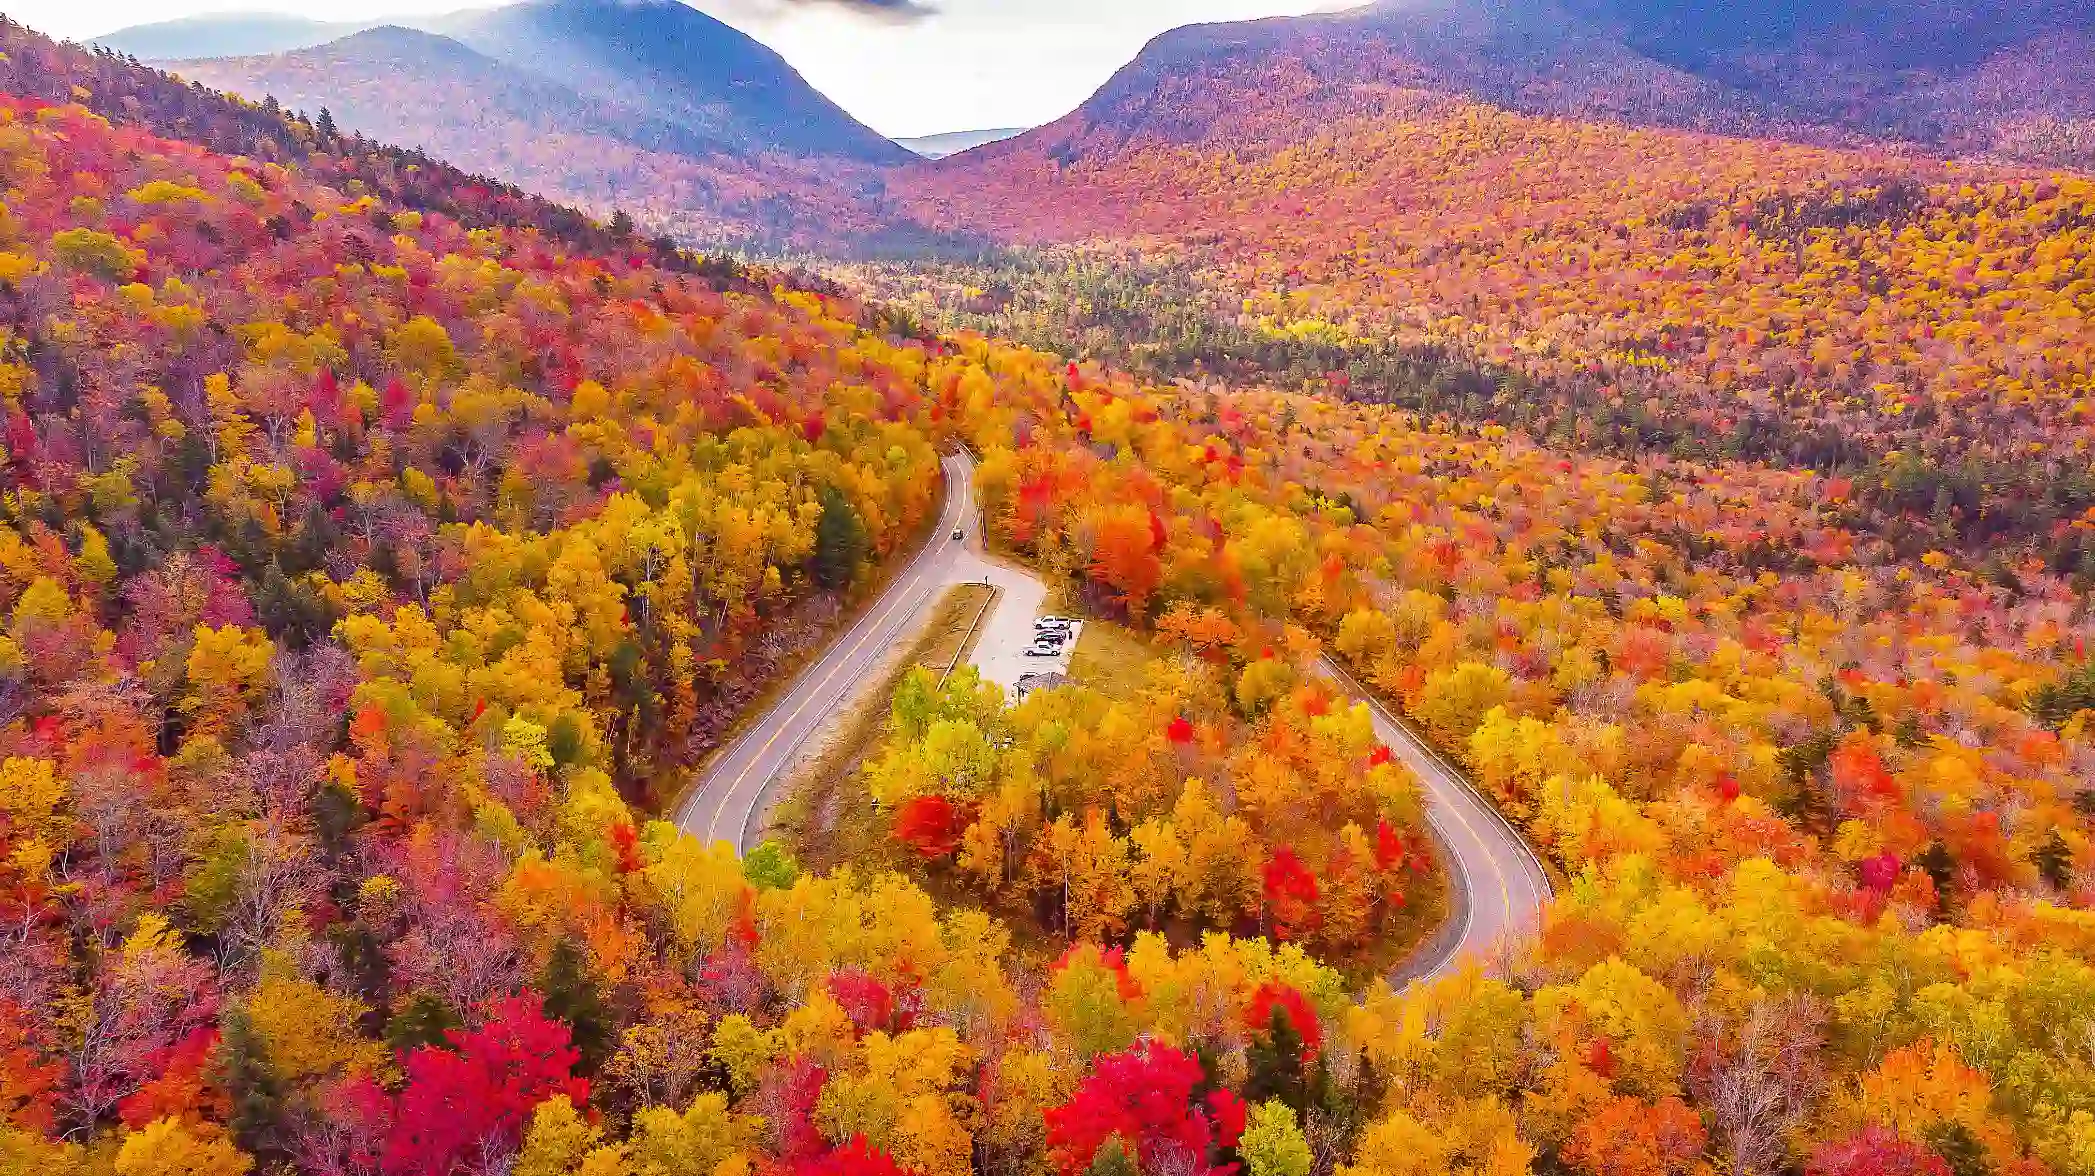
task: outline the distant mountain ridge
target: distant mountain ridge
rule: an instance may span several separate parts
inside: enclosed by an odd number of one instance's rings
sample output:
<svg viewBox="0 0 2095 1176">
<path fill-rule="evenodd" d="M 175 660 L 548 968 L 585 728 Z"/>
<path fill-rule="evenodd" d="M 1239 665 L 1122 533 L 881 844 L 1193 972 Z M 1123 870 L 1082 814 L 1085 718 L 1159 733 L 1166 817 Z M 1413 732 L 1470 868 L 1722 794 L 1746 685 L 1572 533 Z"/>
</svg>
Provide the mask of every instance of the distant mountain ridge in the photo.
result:
<svg viewBox="0 0 2095 1176">
<path fill-rule="evenodd" d="M 894 141 L 916 155 L 929 159 L 940 159 L 990 143 L 996 142 L 1022 134 L 1029 128 L 1015 127 L 944 132 L 930 135 L 898 138 Z"/>
<path fill-rule="evenodd" d="M 329 43 L 388 25 L 446 36 L 495 61 L 645 118 L 680 125 L 722 147 L 743 153 L 778 151 L 803 157 L 832 156 L 873 164 L 907 162 L 909 153 L 867 127 L 814 88 L 780 55 L 745 34 L 677 0 L 524 0 L 502 7 L 391 21 L 323 22 L 271 12 L 215 15 L 130 27 L 94 39 L 96 43 L 142 59 L 181 63 L 187 73 L 210 74 L 222 83 L 259 68 L 251 63 L 216 65 L 209 62 L 290 53 L 311 53 L 310 62 L 351 58 L 362 45 L 318 54 Z M 317 95 L 327 91 L 326 72 L 308 66 L 302 86 Z"/>
<path fill-rule="evenodd" d="M 313 115 L 325 108 L 343 130 L 418 147 L 537 192 L 603 212 L 625 209 L 650 228 L 711 246 L 825 248 L 881 235 L 886 229 L 881 168 L 917 158 L 863 125 L 814 89 L 779 55 L 732 28 L 674 0 L 529 0 L 505 7 L 418 20 L 416 29 L 388 24 L 285 53 L 170 62 L 182 76 L 259 100 L 268 97 Z"/>
<path fill-rule="evenodd" d="M 820 114 L 820 106 L 776 104 L 750 118 L 735 101 L 733 80 L 724 99 L 707 105 L 695 84 L 676 91 L 665 80 L 660 102 L 629 105 L 590 87 L 601 78 L 588 68 L 593 45 L 562 58 L 549 53 L 537 60 L 542 72 L 486 53 L 461 38 L 383 25 L 305 49 L 270 55 L 171 63 L 183 78 L 318 116 L 324 108 L 343 131 L 409 145 L 546 196 L 607 215 L 624 209 L 648 230 L 709 247 L 843 249 L 890 237 L 879 164 L 868 159 L 914 158 L 855 123 L 791 118 L 792 112 Z M 759 95 L 806 83 L 788 74 L 748 88 Z M 486 46 L 493 37 L 481 26 L 457 29 Z M 597 0 L 552 0 L 544 6 L 594 4 Z M 573 86 L 547 75 L 557 70 L 575 81 Z"/>
<path fill-rule="evenodd" d="M 250 56 L 284 52 L 311 47 L 373 27 L 383 22 L 328 22 L 273 11 L 241 13 L 214 13 L 126 27 L 91 39 L 94 44 L 150 62 L 159 62 L 225 56 Z"/>
<path fill-rule="evenodd" d="M 1386 0 L 1348 11 L 1181 27 L 1158 36 L 1070 116 L 991 150 L 1024 150 L 1019 144 L 1044 143 L 1063 153 L 1098 149 L 1139 136 L 1189 143 L 1226 130 L 1246 102 L 1292 104 L 1305 127 L 1334 112 L 1371 109 L 1393 89 L 1440 91 L 1527 112 L 1819 141 L 1903 140 L 1960 153 L 1995 154 L 2079 167 L 2095 166 L 2095 0 L 1932 0 L 1916 5 L 1877 0 L 1744 0 L 1719 6 L 1676 0 Z"/>
<path fill-rule="evenodd" d="M 494 136 L 520 124 L 540 135 L 577 134 L 600 136 L 647 149 L 700 155 L 725 145 L 694 130 L 588 98 L 567 87 L 488 56 L 455 39 L 401 26 L 383 25 L 302 50 L 253 58 L 181 63 L 181 73 L 206 83 L 275 97 L 286 106 L 311 112 L 327 107 L 339 125 L 377 138 L 407 142 L 448 158 L 482 155 Z M 419 79 L 418 102 L 402 102 L 401 78 Z"/>
</svg>

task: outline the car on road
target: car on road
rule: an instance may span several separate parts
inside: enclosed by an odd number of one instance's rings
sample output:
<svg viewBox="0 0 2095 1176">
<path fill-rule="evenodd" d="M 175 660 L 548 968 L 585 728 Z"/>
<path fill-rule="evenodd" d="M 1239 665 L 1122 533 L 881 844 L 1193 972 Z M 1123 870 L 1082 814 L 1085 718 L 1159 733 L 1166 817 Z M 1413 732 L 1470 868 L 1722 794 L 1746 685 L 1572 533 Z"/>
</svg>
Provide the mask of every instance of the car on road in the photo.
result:
<svg viewBox="0 0 2095 1176">
<path fill-rule="evenodd" d="M 963 540 L 965 537 L 965 533 L 963 529 L 955 529 L 951 534 L 951 539 L 955 541 Z"/>
</svg>

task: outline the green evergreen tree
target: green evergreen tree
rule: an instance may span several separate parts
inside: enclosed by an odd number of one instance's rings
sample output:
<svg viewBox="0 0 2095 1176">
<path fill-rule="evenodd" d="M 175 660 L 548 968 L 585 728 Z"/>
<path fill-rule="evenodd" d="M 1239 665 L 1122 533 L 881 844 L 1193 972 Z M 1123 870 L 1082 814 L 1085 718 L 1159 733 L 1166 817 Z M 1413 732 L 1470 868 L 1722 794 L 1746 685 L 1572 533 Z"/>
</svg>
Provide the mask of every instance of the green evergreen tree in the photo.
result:
<svg viewBox="0 0 2095 1176">
<path fill-rule="evenodd" d="M 818 584 L 828 589 L 840 589 L 851 584 L 870 547 L 865 528 L 855 509 L 841 491 L 832 486 L 825 486 L 820 494 L 821 515 L 817 523 L 813 560 L 813 574 Z"/>
<path fill-rule="evenodd" d="M 1247 1051 L 1248 1077 L 1242 1094 L 1246 1102 L 1259 1103 L 1278 1098 L 1299 1114 L 1308 1106 L 1308 1086 L 1304 1074 L 1305 1042 L 1284 1008 L 1275 1006 L 1272 1011 L 1266 1031 L 1254 1037 Z"/>
<path fill-rule="evenodd" d="M 245 1010 L 235 1005 L 221 1018 L 221 1037 L 215 1054 L 216 1082 L 226 1093 L 230 1104 L 228 1122 L 237 1143 L 250 1154 L 265 1156 L 275 1147 L 275 1135 L 283 1118 L 284 1100 L 283 1084 L 268 1056 L 266 1047 Z"/>
<path fill-rule="evenodd" d="M 1938 840 L 1931 843 L 1923 853 L 1916 859 L 1916 863 L 1933 881 L 1938 898 L 1947 906 L 1955 875 L 1956 863 L 1950 852 L 1942 842 Z"/>
<path fill-rule="evenodd" d="M 2036 849 L 2032 856 L 2032 860 L 2041 878 L 2055 890 L 2064 890 L 2071 880 L 2072 850 L 2065 841 L 2059 829 L 2054 828 L 2045 842 Z"/>
<path fill-rule="evenodd" d="M 448 1031 L 461 1027 L 462 1023 L 454 1011 L 440 997 L 427 993 L 417 993 L 386 1025 L 385 1038 L 389 1046 L 398 1051 L 406 1051 L 422 1045 L 446 1045 Z"/>
<path fill-rule="evenodd" d="M 337 779 L 329 778 L 319 788 L 313 801 L 314 819 L 324 860 L 330 864 L 339 861 L 351 848 L 350 835 L 364 822 L 362 803 L 352 790 Z"/>
<path fill-rule="evenodd" d="M 1989 1176 L 1992 1170 L 1982 1144 L 1963 1123 L 1950 1120 L 1941 1120 L 1922 1131 L 1925 1144 L 1944 1160 L 1953 1176 Z"/>
<path fill-rule="evenodd" d="M 579 1067 L 582 1073 L 593 1073 L 609 1055 L 613 1037 L 613 1018 L 588 970 L 587 959 L 582 949 L 571 940 L 562 939 L 553 948 L 542 976 L 543 1007 L 547 1016 L 563 1021 L 569 1026 L 574 1046 L 581 1054 Z"/>
<path fill-rule="evenodd" d="M 1116 1134 L 1107 1138 L 1099 1147 L 1086 1170 L 1086 1176 L 1139 1176 L 1139 1167 L 1120 1136 Z"/>
</svg>

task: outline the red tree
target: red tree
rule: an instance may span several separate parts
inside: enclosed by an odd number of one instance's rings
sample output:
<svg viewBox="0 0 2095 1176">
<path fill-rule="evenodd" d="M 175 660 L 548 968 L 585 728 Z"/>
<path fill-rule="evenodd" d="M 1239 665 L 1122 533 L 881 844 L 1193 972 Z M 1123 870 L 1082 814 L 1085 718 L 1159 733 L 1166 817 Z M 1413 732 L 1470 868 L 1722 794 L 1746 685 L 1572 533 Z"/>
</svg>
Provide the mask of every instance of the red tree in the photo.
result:
<svg viewBox="0 0 2095 1176">
<path fill-rule="evenodd" d="M 923 795 L 909 799 L 897 807 L 893 825 L 893 835 L 925 860 L 935 860 L 953 853 L 972 818 L 971 808 L 956 805 L 945 797 L 936 795 Z"/>
<path fill-rule="evenodd" d="M 803 1161 L 793 1167 L 794 1176 L 912 1176 L 915 1170 L 900 1167 L 889 1152 L 871 1146 L 863 1134 L 856 1135 L 845 1145 L 832 1149 L 819 1157 Z"/>
<path fill-rule="evenodd" d="M 1301 992 L 1292 986 L 1269 980 L 1258 988 L 1247 1005 L 1244 1017 L 1247 1030 L 1255 1034 L 1264 1035 L 1270 1032 L 1275 1010 L 1280 1011 L 1302 1042 L 1301 1060 L 1306 1063 L 1317 1055 L 1321 1047 L 1321 1023 Z"/>
<path fill-rule="evenodd" d="M 1222 1171 L 1209 1166 L 1212 1147 L 1229 1145 L 1241 1128 L 1241 1110 L 1233 1098 L 1203 1099 L 1196 1093 L 1206 1079 L 1198 1062 L 1187 1053 L 1147 1041 L 1125 1052 L 1101 1056 L 1068 1102 L 1045 1113 L 1051 1158 L 1061 1172 L 1071 1175 L 1088 1167 L 1102 1143 L 1117 1135 L 1133 1148 L 1142 1167 L 1153 1172 L 1162 1159 L 1188 1157 L 1208 1173 Z"/>
<path fill-rule="evenodd" d="M 368 1081 L 357 1100 L 364 1118 L 388 1124 L 379 1167 L 388 1176 L 446 1176 L 473 1155 L 515 1147 L 536 1104 L 563 1093 L 578 1106 L 586 1103 L 589 1083 L 570 1074 L 580 1055 L 572 1045 L 568 1027 L 542 1013 L 543 998 L 529 991 L 492 1002 L 486 1022 L 476 1031 L 448 1033 L 450 1049 L 423 1045 L 401 1057 L 406 1080 L 399 1094 L 390 1096 Z"/>
<path fill-rule="evenodd" d="M 1315 919 L 1314 908 L 1319 896 L 1317 880 L 1290 848 L 1281 847 L 1264 867 L 1264 887 L 1266 902 L 1272 916 L 1274 935 L 1282 940 L 1292 938 L 1312 928 Z"/>
<path fill-rule="evenodd" d="M 829 977 L 828 986 L 832 995 L 861 1032 L 894 1028 L 895 1010 L 894 996 L 886 984 L 862 971 L 848 970 L 834 973 Z"/>
</svg>

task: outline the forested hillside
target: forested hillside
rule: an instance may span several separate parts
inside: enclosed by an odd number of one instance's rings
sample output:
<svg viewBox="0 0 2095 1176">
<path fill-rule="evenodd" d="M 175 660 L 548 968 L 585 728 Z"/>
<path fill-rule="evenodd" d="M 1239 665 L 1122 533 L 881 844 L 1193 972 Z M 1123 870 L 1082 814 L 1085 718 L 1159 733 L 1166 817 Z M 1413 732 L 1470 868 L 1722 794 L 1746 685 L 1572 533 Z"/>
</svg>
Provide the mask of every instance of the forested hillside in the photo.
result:
<svg viewBox="0 0 2095 1176">
<path fill-rule="evenodd" d="M 851 305 L 620 248 L 620 235 L 566 214 L 567 240 L 518 218 L 477 224 L 382 200 L 361 177 L 398 156 L 14 33 L 11 65 L 106 88 L 136 122 L 194 126 L 288 161 L 225 155 L 28 97 L 0 104 L 0 296 L 5 298 L 5 527 L 0 529 L 0 773 L 0 1076 L 0 1154 L 11 1169 L 148 1173 L 731 1170 L 765 1167 L 964 1173 L 977 1147 L 1028 1169 L 1051 1147 L 1088 1160 L 1115 1099 L 1177 1092 L 1162 1119 L 1130 1108 L 1125 1146 L 1227 1152 L 1248 1128 L 1236 1087 L 1164 1040 L 1133 1048 L 1136 1026 L 1205 1023 L 1274 1043 L 1253 1077 L 1301 1093 L 1317 1018 L 1342 1011 L 1342 980 L 1295 947 L 1218 935 L 1183 955 L 1155 937 L 1133 956 L 1077 946 L 1062 963 L 1010 954 L 997 924 L 889 877 L 802 878 L 774 852 L 743 863 L 647 817 L 648 807 L 783 659 L 820 638 L 845 593 L 923 521 L 937 491 L 935 445 L 961 418 L 992 429 L 996 384 L 1050 374 L 1038 357 L 893 339 L 862 330 Z M 1409 838 L 1401 785 L 1364 745 L 1322 771 L 1377 780 L 1362 816 L 1386 838 Z M 1100 992 L 1200 976 L 1224 1000 L 1097 1008 Z M 1302 1147 L 1294 1110 L 1264 1110 L 1278 1147 Z M 1271 699 L 1247 694 L 1233 715 L 1255 720 Z M 1280 616 L 1245 611 L 1242 623 L 1278 634 Z M 480 186 L 431 166 L 418 182 Z"/>
<path fill-rule="evenodd" d="M 564 205 L 489 178 L 468 174 L 446 161 L 359 135 L 329 132 L 314 122 L 315 112 L 291 112 L 265 102 L 249 103 L 140 65 L 114 53 L 59 44 L 0 15 L 0 93 L 47 103 L 77 103 L 119 126 L 141 127 L 221 153 L 268 163 L 298 164 L 360 184 L 371 194 L 407 210 L 442 213 L 472 227 L 529 227 L 573 247 L 602 251 L 641 244 Z M 692 262 L 669 239 L 646 241 L 645 250 L 660 264 L 681 268 Z"/>
<path fill-rule="evenodd" d="M 875 164 L 904 163 L 905 152 L 819 93 L 778 53 L 732 27 L 676 0 L 524 0 L 489 10 L 460 12 L 441 21 L 438 30 L 498 59 L 572 89 L 714 137 L 746 152 L 778 152 L 797 157 L 833 157 Z"/>
<path fill-rule="evenodd" d="M 1160 35 L 1063 124 L 1089 130 L 1196 138 L 1213 116 L 1236 108 L 1204 101 L 1201 94 L 1255 78 L 1285 80 L 1294 116 L 1357 111 L 1388 88 L 1429 90 L 1527 112 L 1838 144 L 1902 141 L 1961 155 L 1999 154 L 2053 165 L 2086 166 L 2095 119 L 2095 69 L 2085 51 L 2095 33 L 2095 9 L 2083 0 L 1956 4 L 1746 2 L 1711 5 L 1660 0 L 1384 0 L 1340 11 L 1244 22 L 1189 25 Z"/>
<path fill-rule="evenodd" d="M 1417 91 L 1384 91 L 1348 117 L 1304 116 L 1288 74 L 1193 91 L 1173 108 L 1212 111 L 1217 121 L 1191 143 L 1067 122 L 912 173 L 909 201 L 936 224 L 1064 250 L 1044 263 L 916 271 L 947 287 L 928 301 L 1038 340 L 1090 345 L 1163 373 L 1246 372 L 1526 427 L 1561 444 L 1769 460 L 1847 476 L 1879 525 L 1924 546 L 2050 536 L 2095 505 L 2081 457 L 2090 441 L 2087 398 L 2095 380 L 2095 187 L 2076 175 L 1943 162 L 1875 149 L 1824 148 L 1531 116 Z M 913 276 L 886 289 L 901 298 L 926 288 Z"/>
</svg>

